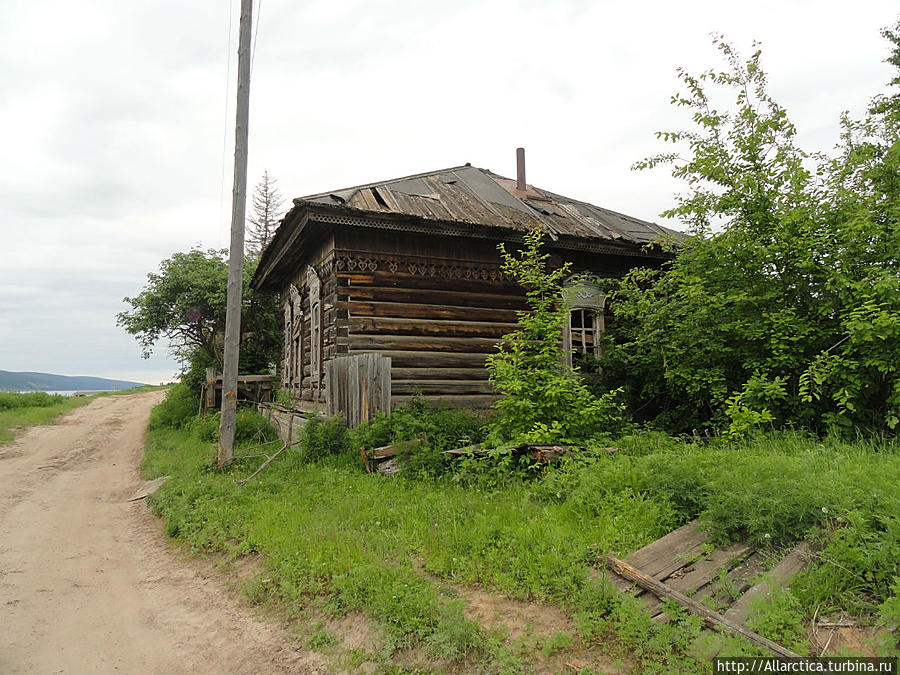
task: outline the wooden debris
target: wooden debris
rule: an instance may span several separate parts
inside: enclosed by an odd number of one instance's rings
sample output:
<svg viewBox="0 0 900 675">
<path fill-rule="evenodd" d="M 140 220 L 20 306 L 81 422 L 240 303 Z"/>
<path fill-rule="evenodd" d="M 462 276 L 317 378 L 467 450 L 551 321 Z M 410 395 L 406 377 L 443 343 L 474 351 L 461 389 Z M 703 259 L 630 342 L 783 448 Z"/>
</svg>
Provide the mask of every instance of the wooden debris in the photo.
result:
<svg viewBox="0 0 900 675">
<path fill-rule="evenodd" d="M 719 631 L 727 630 L 741 635 L 753 643 L 764 647 L 781 656 L 795 658 L 799 655 L 727 618 L 715 612 L 698 602 L 686 596 L 662 582 L 655 579 L 622 560 L 609 555 L 606 560 L 612 570 L 621 576 L 632 581 L 661 598 L 670 599 L 685 607 L 702 618 L 704 622 L 709 627 Z"/>
<path fill-rule="evenodd" d="M 235 484 L 239 486 L 243 486 L 263 470 L 276 458 L 290 446 L 286 442 L 278 451 L 268 458 L 247 478 L 235 481 Z"/>
<path fill-rule="evenodd" d="M 805 567 L 809 551 L 805 542 L 797 546 L 790 552 L 770 571 L 766 574 L 762 580 L 742 595 L 734 605 L 725 612 L 725 616 L 730 620 L 739 623 L 745 620 L 754 599 L 769 596 L 772 586 L 787 586 L 795 575 Z"/>
<path fill-rule="evenodd" d="M 368 474 L 376 471 L 385 475 L 392 475 L 398 473 L 402 468 L 396 457 L 399 453 L 407 452 L 421 448 L 426 444 L 426 438 L 423 432 L 418 438 L 380 447 L 367 451 L 364 447 L 360 448 L 363 464 Z"/>
<path fill-rule="evenodd" d="M 136 501 L 145 498 L 157 490 L 170 476 L 162 476 L 144 483 L 127 501 Z"/>
<path fill-rule="evenodd" d="M 454 449 L 452 449 L 443 451 L 442 454 L 453 455 L 467 455 L 474 454 L 483 455 L 487 453 L 487 449 L 485 449 L 483 442 Z"/>
</svg>

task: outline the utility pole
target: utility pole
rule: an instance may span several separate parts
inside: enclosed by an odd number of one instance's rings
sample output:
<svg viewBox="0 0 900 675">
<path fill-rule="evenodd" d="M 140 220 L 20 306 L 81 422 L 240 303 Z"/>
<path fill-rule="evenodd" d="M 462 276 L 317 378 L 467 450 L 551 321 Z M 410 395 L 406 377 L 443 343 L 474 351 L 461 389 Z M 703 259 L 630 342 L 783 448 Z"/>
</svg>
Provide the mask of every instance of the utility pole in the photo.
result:
<svg viewBox="0 0 900 675">
<path fill-rule="evenodd" d="M 252 0 L 241 0 L 241 6 L 238 57 L 238 80 L 235 135 L 235 154 L 230 252 L 227 291 L 227 303 L 223 371 L 222 410 L 219 434 L 218 467 L 232 463 L 233 459 L 237 398 L 237 376 L 239 356 L 242 292 L 244 234 L 246 199 L 249 111 L 250 52 L 252 13 Z"/>
</svg>

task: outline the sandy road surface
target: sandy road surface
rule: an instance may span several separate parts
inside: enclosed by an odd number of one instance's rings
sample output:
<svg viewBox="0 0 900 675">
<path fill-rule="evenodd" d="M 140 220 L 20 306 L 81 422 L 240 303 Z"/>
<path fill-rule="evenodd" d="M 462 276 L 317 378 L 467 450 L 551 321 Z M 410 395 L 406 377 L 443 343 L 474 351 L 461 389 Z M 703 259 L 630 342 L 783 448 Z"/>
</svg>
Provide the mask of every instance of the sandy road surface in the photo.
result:
<svg viewBox="0 0 900 675">
<path fill-rule="evenodd" d="M 163 397 L 159 392 L 97 399 L 51 425 L 31 429 L 13 443 L 0 447 L 0 673 L 240 673 L 323 672 L 320 655 L 300 652 L 282 627 L 258 618 L 226 592 L 216 573 L 173 551 L 144 501 L 127 502 L 141 482 L 136 470 L 150 408 Z"/>
</svg>

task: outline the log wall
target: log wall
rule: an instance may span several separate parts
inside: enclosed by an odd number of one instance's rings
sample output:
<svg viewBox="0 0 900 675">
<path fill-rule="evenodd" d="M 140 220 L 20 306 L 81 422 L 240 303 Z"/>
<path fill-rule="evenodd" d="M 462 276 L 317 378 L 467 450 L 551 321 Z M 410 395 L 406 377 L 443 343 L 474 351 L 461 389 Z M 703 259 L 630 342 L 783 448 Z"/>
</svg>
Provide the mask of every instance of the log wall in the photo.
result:
<svg viewBox="0 0 900 675">
<path fill-rule="evenodd" d="M 458 236 L 428 236 L 366 228 L 335 227 L 316 243 L 306 245 L 311 254 L 304 257 L 290 281 L 300 291 L 302 312 L 300 363 L 292 366 L 288 385 L 297 399 L 315 403 L 325 403 L 324 362 L 340 356 L 375 352 L 391 358 L 392 405 L 404 404 L 417 390 L 432 404 L 483 407 L 496 400 L 484 366 L 486 356 L 494 351 L 499 338 L 515 329 L 518 311 L 526 308 L 523 289 L 501 272 L 497 242 Z M 634 258 L 576 252 L 556 252 L 551 256 L 551 264 L 573 261 L 573 271 L 590 271 L 599 276 L 618 275 L 641 260 Z M 310 292 L 307 281 L 309 266 L 317 271 L 321 308 L 321 361 L 318 378 L 313 376 Z M 289 287 L 282 292 L 283 303 L 290 302 Z"/>
</svg>

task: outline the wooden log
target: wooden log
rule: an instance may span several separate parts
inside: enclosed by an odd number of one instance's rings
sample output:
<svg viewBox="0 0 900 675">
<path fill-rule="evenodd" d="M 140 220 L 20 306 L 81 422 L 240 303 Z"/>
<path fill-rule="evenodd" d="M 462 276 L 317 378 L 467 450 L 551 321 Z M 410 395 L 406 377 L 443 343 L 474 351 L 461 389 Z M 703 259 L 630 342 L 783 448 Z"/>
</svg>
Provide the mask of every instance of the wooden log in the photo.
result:
<svg viewBox="0 0 900 675">
<path fill-rule="evenodd" d="M 350 348 L 350 354 L 359 353 L 375 352 L 391 359 L 393 369 L 399 367 L 428 368 L 450 367 L 467 368 L 483 368 L 487 354 L 470 352 L 452 352 L 436 351 L 430 352 L 406 350 L 358 349 Z"/>
<path fill-rule="evenodd" d="M 444 290 L 401 287 L 366 286 L 349 285 L 338 288 L 338 300 L 376 301 L 385 303 L 430 304 L 451 306 L 480 307 L 513 310 L 527 309 L 527 302 L 522 294 L 502 294 L 460 290 Z M 442 288 L 447 289 L 446 281 Z"/>
<path fill-rule="evenodd" d="M 439 395 L 460 394 L 490 394 L 495 393 L 492 384 L 486 380 L 392 380 L 391 385 L 393 395 L 406 395 L 418 392 L 424 395 L 435 394 Z"/>
<path fill-rule="evenodd" d="M 496 351 L 497 340 L 489 338 L 428 337 L 408 336 L 356 335 L 351 334 L 348 339 L 351 351 L 363 350 L 370 351 L 392 350 L 415 351 L 447 351 L 465 353 L 492 353 Z"/>
<path fill-rule="evenodd" d="M 516 330 L 518 324 L 483 321 L 469 321 L 438 319 L 416 319 L 384 317 L 351 316 L 349 323 L 350 333 L 370 334 L 463 337 L 481 337 L 500 338 Z"/>
<path fill-rule="evenodd" d="M 499 397 L 495 395 L 431 395 L 424 398 L 425 402 L 436 407 L 446 407 L 453 408 L 457 407 L 480 408 L 489 408 Z M 410 396 L 392 396 L 391 405 L 395 407 L 409 403 L 413 398 Z"/>
<path fill-rule="evenodd" d="M 458 292 L 473 292 L 481 294 L 507 295 L 524 297 L 521 288 L 513 281 L 475 279 L 451 279 L 413 275 L 399 271 L 378 270 L 374 272 L 341 271 L 336 274 L 339 292 L 342 292 L 345 287 L 359 287 L 372 286 L 384 288 L 399 288 L 405 290 L 439 291 L 451 289 Z"/>
<path fill-rule="evenodd" d="M 342 300 L 337 303 L 338 310 L 346 310 L 351 318 L 364 316 L 369 317 L 425 319 L 463 320 L 497 322 L 515 324 L 519 318 L 515 310 L 462 306 L 457 306 L 434 304 L 361 301 L 348 301 Z"/>
<path fill-rule="evenodd" d="M 702 618 L 705 624 L 714 630 L 723 631 L 727 630 L 740 635 L 755 644 L 766 648 L 780 656 L 797 659 L 799 655 L 711 610 L 707 607 L 673 589 L 664 583 L 653 578 L 640 570 L 613 556 L 608 554 L 607 562 L 611 569 L 618 574 L 636 583 L 643 588 L 663 598 L 669 599 L 685 607 Z"/>
<path fill-rule="evenodd" d="M 393 367 L 390 372 L 391 380 L 412 380 L 416 381 L 427 380 L 453 380 L 457 379 L 480 380 L 487 380 L 489 376 L 487 371 L 484 367 L 468 368 L 457 368 L 447 367 L 443 368 L 413 367 Z"/>
</svg>

